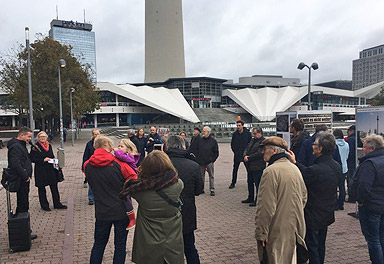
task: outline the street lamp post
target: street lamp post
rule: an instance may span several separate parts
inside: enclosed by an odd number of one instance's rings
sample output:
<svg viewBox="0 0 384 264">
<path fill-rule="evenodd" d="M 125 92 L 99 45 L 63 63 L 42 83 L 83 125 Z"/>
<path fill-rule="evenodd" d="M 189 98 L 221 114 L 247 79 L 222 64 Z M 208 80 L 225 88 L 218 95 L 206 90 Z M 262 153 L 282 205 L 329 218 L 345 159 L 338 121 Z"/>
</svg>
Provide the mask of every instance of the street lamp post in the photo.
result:
<svg viewBox="0 0 384 264">
<path fill-rule="evenodd" d="M 66 65 L 65 61 L 62 59 L 60 59 L 58 65 L 58 69 L 59 87 L 59 103 L 60 121 L 60 135 L 61 149 L 64 149 L 64 134 L 63 129 L 64 129 L 63 125 L 63 121 L 62 102 L 62 96 L 61 83 L 60 68 L 64 68 Z"/>
<path fill-rule="evenodd" d="M 29 111 L 30 129 L 33 131 L 32 136 L 32 140 L 34 140 L 34 135 L 35 125 L 33 117 L 33 113 L 32 96 L 32 91 L 31 74 L 31 70 L 30 53 L 30 49 L 29 32 L 29 28 L 25 26 L 26 49 L 27 47 L 27 60 L 28 80 L 28 89 L 29 107 Z"/>
<path fill-rule="evenodd" d="M 306 65 L 305 63 L 301 62 L 298 66 L 297 68 L 300 70 L 301 70 L 306 67 L 307 68 L 309 69 L 308 87 L 308 110 L 312 110 L 311 107 L 311 69 L 316 70 L 320 67 L 318 65 L 315 61 L 311 66 Z"/>
<path fill-rule="evenodd" d="M 71 132 L 72 146 L 74 146 L 74 129 L 73 112 L 73 104 L 72 93 L 75 92 L 75 88 L 71 88 L 70 91 L 70 102 L 71 118 Z"/>
</svg>

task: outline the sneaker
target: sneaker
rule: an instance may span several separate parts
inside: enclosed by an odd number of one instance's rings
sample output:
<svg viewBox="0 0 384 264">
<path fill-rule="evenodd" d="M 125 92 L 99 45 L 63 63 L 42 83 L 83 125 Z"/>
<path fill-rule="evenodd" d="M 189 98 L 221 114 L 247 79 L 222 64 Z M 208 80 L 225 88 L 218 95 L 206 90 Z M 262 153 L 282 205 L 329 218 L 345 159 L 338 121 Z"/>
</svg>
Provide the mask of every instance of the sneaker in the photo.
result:
<svg viewBox="0 0 384 264">
<path fill-rule="evenodd" d="M 32 240 L 37 239 L 37 235 L 35 234 L 30 234 L 31 241 Z"/>
<path fill-rule="evenodd" d="M 242 199 L 241 203 L 250 203 L 255 202 L 253 200 L 248 198 L 249 199 L 243 200 Z"/>
<path fill-rule="evenodd" d="M 248 205 L 251 207 L 255 207 L 256 206 L 256 202 L 253 202 Z"/>
<path fill-rule="evenodd" d="M 87 183 L 83 183 L 83 188 L 87 188 L 88 186 L 88 184 Z"/>
<path fill-rule="evenodd" d="M 215 191 L 210 191 L 210 196 L 215 196 Z"/>
<path fill-rule="evenodd" d="M 42 207 L 42 210 L 46 211 L 50 211 L 52 210 L 48 207 Z"/>
<path fill-rule="evenodd" d="M 54 207 L 56 209 L 67 209 L 67 206 L 62 204 L 59 205 Z"/>
<path fill-rule="evenodd" d="M 94 201 L 93 200 L 89 200 L 88 204 L 90 205 L 94 205 Z"/>
<path fill-rule="evenodd" d="M 235 188 L 235 184 L 233 183 L 231 183 L 229 187 L 229 189 L 231 189 Z"/>
<path fill-rule="evenodd" d="M 132 212 L 127 212 L 127 215 L 129 220 L 129 224 L 126 228 L 126 230 L 130 230 L 134 228 L 136 223 L 136 220 L 134 211 L 130 211 Z"/>
</svg>

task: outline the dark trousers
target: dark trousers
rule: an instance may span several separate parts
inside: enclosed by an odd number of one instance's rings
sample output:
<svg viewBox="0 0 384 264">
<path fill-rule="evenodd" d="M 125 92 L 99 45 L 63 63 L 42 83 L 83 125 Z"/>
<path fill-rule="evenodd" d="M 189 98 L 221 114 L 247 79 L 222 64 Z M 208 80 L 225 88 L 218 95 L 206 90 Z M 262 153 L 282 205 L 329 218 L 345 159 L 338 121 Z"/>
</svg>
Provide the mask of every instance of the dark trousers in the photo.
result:
<svg viewBox="0 0 384 264">
<path fill-rule="evenodd" d="M 23 181 L 22 181 L 19 189 L 17 192 L 17 203 L 16 214 L 26 212 L 30 211 L 29 210 L 29 195 L 30 185 L 30 181 L 27 182 Z"/>
<path fill-rule="evenodd" d="M 344 205 L 345 198 L 346 194 L 345 185 L 345 180 L 347 176 L 348 178 L 348 173 L 346 173 L 342 175 L 342 179 L 339 185 L 339 196 L 337 200 L 337 208 L 342 208 Z"/>
<path fill-rule="evenodd" d="M 368 245 L 368 248 L 371 262 L 374 264 L 380 264 L 384 263 L 384 215 L 379 213 L 368 210 L 363 206 L 359 206 L 359 218 L 362 232 Z"/>
<path fill-rule="evenodd" d="M 248 189 L 249 194 L 248 198 L 256 201 L 257 199 L 257 195 L 262 174 L 263 174 L 263 170 L 259 170 L 257 171 L 249 171 L 248 175 L 250 175 L 250 177 L 247 177 Z M 253 187 L 256 187 L 256 195 L 255 192 L 255 188 Z M 249 178 L 249 182 L 248 180 Z"/>
<path fill-rule="evenodd" d="M 327 227 L 324 228 L 319 230 L 309 230 L 307 229 L 305 240 L 309 253 L 309 263 L 312 264 L 322 264 L 324 263 L 325 255 L 325 244 L 327 232 Z"/>
<path fill-rule="evenodd" d="M 44 186 L 42 187 L 38 187 L 38 191 L 39 201 L 42 208 L 49 208 L 49 203 L 47 199 L 46 191 L 46 187 Z M 56 182 L 55 184 L 49 185 L 51 191 L 53 202 L 54 207 L 57 207 L 61 205 L 59 193 L 58 188 L 58 186 Z"/>
<path fill-rule="evenodd" d="M 236 184 L 237 180 L 237 176 L 239 167 L 241 162 L 245 165 L 247 172 L 247 178 L 249 173 L 248 167 L 242 158 L 241 156 L 241 158 L 235 157 L 234 160 L 232 176 L 232 184 Z"/>
<path fill-rule="evenodd" d="M 355 170 L 355 168 L 352 168 L 348 167 L 348 170 L 347 174 L 348 172 L 347 179 L 347 184 L 348 192 L 352 181 L 352 180 Z"/>
<path fill-rule="evenodd" d="M 106 221 L 96 220 L 95 224 L 94 239 L 94 244 L 91 252 L 90 263 L 93 264 L 100 264 L 102 263 L 104 251 L 109 239 L 111 228 L 114 224 L 114 244 L 115 248 L 113 260 L 113 264 L 124 264 L 126 257 L 126 243 L 128 231 L 125 229 L 129 222 L 128 217 L 123 219 L 114 221 Z"/>
<path fill-rule="evenodd" d="M 183 234 L 184 246 L 184 252 L 187 262 L 187 264 L 200 264 L 200 262 L 198 252 L 196 248 L 195 247 L 195 240 L 194 231 L 193 231 L 189 233 Z"/>
</svg>

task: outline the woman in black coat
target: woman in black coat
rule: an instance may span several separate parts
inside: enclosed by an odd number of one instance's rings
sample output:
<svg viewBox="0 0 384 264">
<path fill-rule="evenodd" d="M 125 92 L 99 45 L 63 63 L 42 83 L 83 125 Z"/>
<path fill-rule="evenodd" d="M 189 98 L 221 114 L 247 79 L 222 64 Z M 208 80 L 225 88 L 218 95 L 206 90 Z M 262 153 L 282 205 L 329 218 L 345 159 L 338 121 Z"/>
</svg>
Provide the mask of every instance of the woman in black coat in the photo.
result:
<svg viewBox="0 0 384 264">
<path fill-rule="evenodd" d="M 58 188 L 58 183 L 56 173 L 52 163 L 49 163 L 50 160 L 54 158 L 52 147 L 47 140 L 48 136 L 43 130 L 37 134 L 38 140 L 35 147 L 31 148 L 30 157 L 31 161 L 35 164 L 34 172 L 35 178 L 35 186 L 38 187 L 39 200 L 41 207 L 44 211 L 51 211 L 47 198 L 45 186 L 50 186 L 51 191 L 53 200 L 54 208 L 57 209 L 65 209 L 68 207 L 60 203 L 60 198 Z"/>
</svg>

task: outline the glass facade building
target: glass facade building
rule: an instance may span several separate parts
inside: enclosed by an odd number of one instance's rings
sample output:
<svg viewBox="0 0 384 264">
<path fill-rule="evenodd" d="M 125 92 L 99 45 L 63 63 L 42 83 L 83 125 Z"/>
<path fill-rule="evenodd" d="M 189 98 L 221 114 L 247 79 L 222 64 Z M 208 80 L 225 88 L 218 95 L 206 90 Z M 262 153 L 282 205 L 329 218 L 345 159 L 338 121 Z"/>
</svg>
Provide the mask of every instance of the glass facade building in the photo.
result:
<svg viewBox="0 0 384 264">
<path fill-rule="evenodd" d="M 82 23 L 70 21 L 56 20 L 52 20 L 49 35 L 53 40 L 57 41 L 63 45 L 68 45 L 72 46 L 72 53 L 85 68 L 86 63 L 89 65 L 91 70 L 90 74 L 90 78 L 92 82 L 96 83 L 97 79 L 96 66 L 96 57 L 95 36 L 95 32 L 92 32 L 92 25 L 87 23 Z"/>
</svg>

